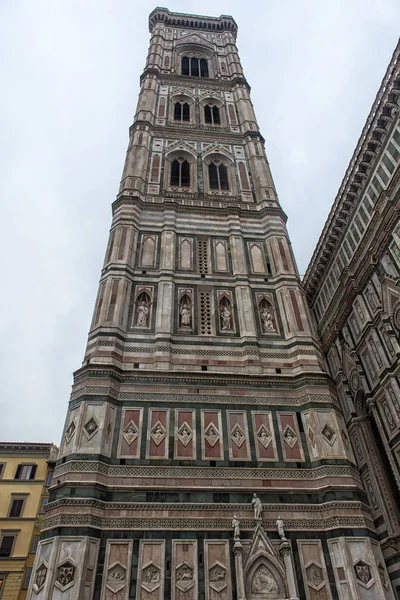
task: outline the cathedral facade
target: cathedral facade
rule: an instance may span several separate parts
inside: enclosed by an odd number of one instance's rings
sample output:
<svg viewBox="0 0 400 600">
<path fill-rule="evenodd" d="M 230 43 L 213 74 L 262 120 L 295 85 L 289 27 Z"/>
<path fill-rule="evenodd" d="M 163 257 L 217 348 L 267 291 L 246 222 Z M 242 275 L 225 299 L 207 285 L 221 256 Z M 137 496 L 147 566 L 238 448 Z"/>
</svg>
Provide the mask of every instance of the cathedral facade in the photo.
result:
<svg viewBox="0 0 400 600">
<path fill-rule="evenodd" d="M 367 492 L 378 537 L 394 589 L 400 599 L 400 379 L 400 224 L 399 219 L 400 197 L 400 130 L 399 109 L 400 87 L 400 42 L 391 60 L 304 279 L 304 287 L 315 317 L 329 371 L 335 383 L 364 488 Z"/>
<path fill-rule="evenodd" d="M 119 190 L 112 207 L 112 223 L 83 365 L 76 371 L 49 503 L 28 594 L 30 600 L 165 600 L 394 600 L 380 537 L 380 526 L 353 447 L 351 427 L 326 368 L 321 345 L 300 279 L 266 154 L 236 46 L 237 25 L 231 16 L 215 18 L 173 13 L 158 7 L 149 16 L 151 38 Z"/>
</svg>

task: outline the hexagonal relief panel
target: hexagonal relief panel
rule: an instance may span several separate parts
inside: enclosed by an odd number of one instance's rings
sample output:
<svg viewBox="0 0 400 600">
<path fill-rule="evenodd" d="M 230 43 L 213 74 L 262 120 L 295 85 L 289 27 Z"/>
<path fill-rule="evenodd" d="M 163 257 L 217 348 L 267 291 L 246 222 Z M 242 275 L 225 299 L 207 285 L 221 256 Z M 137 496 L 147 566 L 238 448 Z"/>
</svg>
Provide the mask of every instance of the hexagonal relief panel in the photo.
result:
<svg viewBox="0 0 400 600">
<path fill-rule="evenodd" d="M 141 585 L 146 591 L 150 593 L 159 587 L 160 583 L 161 575 L 161 571 L 159 567 L 152 562 L 151 562 L 143 567 L 142 572 L 142 578 Z"/>
<path fill-rule="evenodd" d="M 175 584 L 177 588 L 184 592 L 185 592 L 192 588 L 194 584 L 194 571 L 193 566 L 185 561 L 181 563 L 176 567 L 175 580 Z"/>
<path fill-rule="evenodd" d="M 368 588 L 374 583 L 371 572 L 370 566 L 362 560 L 360 560 L 354 564 L 354 569 L 356 577 L 358 583 Z"/>
<path fill-rule="evenodd" d="M 76 572 L 76 566 L 69 559 L 64 562 L 57 567 L 56 574 L 55 585 L 63 591 L 68 588 L 74 585 Z"/>
<path fill-rule="evenodd" d="M 214 590 L 219 593 L 220 592 L 227 587 L 226 568 L 222 564 L 217 561 L 209 568 L 209 586 Z"/>
<path fill-rule="evenodd" d="M 126 567 L 120 563 L 116 562 L 109 567 L 107 573 L 106 586 L 114 593 L 116 593 L 125 587 L 126 581 Z"/>
<path fill-rule="evenodd" d="M 321 566 L 314 563 L 310 563 L 306 568 L 306 572 L 307 582 L 310 587 L 317 591 L 321 589 L 321 588 L 325 586 L 323 571 Z"/>
<path fill-rule="evenodd" d="M 43 588 L 47 577 L 48 569 L 48 568 L 44 562 L 42 562 L 38 567 L 36 571 L 33 586 L 33 588 L 36 593 L 40 592 Z"/>
</svg>

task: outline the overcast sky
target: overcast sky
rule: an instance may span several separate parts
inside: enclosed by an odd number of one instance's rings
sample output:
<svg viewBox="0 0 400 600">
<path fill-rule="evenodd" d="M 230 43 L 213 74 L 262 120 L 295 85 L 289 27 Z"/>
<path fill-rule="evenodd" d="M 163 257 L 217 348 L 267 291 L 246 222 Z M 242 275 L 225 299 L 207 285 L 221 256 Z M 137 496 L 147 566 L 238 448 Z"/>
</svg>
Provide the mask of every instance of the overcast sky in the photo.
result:
<svg viewBox="0 0 400 600">
<path fill-rule="evenodd" d="M 146 0 L 1 0 L 0 5 L 0 121 L 0 155 L 2 291 L 0 295 L 1 358 L 0 441 L 60 441 L 74 371 L 81 366 L 111 219 L 111 204 L 116 195 L 137 98 L 140 74 L 146 57 L 149 37 L 147 19 L 155 4 Z M 400 18 L 399 0 L 347 0 L 169 1 L 169 10 L 213 15 L 232 14 L 239 25 L 238 46 L 246 76 L 252 88 L 252 97 L 283 208 L 289 216 L 288 225 L 300 271 L 304 273 L 397 41 Z"/>
</svg>

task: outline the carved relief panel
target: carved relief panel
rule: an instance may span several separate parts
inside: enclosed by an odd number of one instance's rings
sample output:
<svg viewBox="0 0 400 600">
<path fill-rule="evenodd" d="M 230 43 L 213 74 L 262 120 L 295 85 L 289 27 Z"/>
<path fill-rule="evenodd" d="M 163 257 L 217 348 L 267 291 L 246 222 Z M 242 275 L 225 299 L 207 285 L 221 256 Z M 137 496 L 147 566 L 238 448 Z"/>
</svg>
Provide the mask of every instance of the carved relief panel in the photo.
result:
<svg viewBox="0 0 400 600">
<path fill-rule="evenodd" d="M 172 594 L 171 595 L 172 600 L 197 600 L 198 596 L 198 576 L 197 541 L 187 540 L 172 540 L 172 562 L 171 585 Z"/>
<path fill-rule="evenodd" d="M 287 462 L 300 462 L 304 461 L 304 454 L 301 442 L 300 432 L 299 432 L 296 413 L 283 412 L 281 413 L 277 413 L 279 428 L 284 459 Z"/>
<path fill-rule="evenodd" d="M 63 436 L 63 440 L 60 451 L 60 458 L 66 455 L 74 453 L 77 443 L 77 433 L 79 425 L 80 418 L 80 414 L 82 405 L 78 405 L 68 410 Z"/>
<path fill-rule="evenodd" d="M 245 461 L 251 459 L 250 447 L 246 411 L 226 411 L 227 421 L 227 428 L 229 441 L 228 445 L 229 449 L 229 458 L 233 461 Z"/>
<path fill-rule="evenodd" d="M 305 435 L 311 460 L 318 460 L 322 458 L 346 458 L 346 454 L 335 411 L 331 410 L 323 410 L 311 409 L 301 413 L 304 427 Z"/>
<path fill-rule="evenodd" d="M 204 545 L 205 567 L 204 566 L 205 580 L 205 594 L 206 600 L 232 600 L 231 572 L 230 565 L 229 541 L 225 540 L 205 540 Z"/>
<path fill-rule="evenodd" d="M 302 571 L 303 579 L 307 597 L 307 600 L 331 600 L 330 586 L 321 542 L 320 540 L 297 540 Z"/>
<path fill-rule="evenodd" d="M 101 600 L 129 600 L 129 590 L 131 569 L 132 551 L 133 540 L 125 541 L 108 539 L 107 543 L 102 582 L 101 596 Z"/>
<path fill-rule="evenodd" d="M 252 411 L 253 427 L 255 442 L 256 455 L 258 461 L 277 461 L 278 459 L 277 449 L 275 435 L 272 418 L 272 413 L 269 411 L 257 412 L 259 411 Z"/>
<path fill-rule="evenodd" d="M 221 411 L 217 410 L 205 410 L 201 412 L 202 438 L 202 458 L 205 460 L 224 460 L 224 453 L 221 416 Z"/>
<path fill-rule="evenodd" d="M 82 404 L 80 427 L 77 450 L 82 453 L 91 454 L 104 454 L 110 456 L 115 423 L 116 410 L 114 406 L 107 403 L 99 402 L 88 402 Z"/>
<path fill-rule="evenodd" d="M 118 452 L 118 456 L 122 458 L 139 458 L 141 445 L 142 432 L 143 408 L 133 408 L 131 409 L 124 409 L 122 410 Z"/>
<path fill-rule="evenodd" d="M 140 540 L 136 600 L 164 600 L 165 561 L 165 540 Z"/>
<path fill-rule="evenodd" d="M 147 442 L 147 447 L 146 454 L 147 458 L 160 459 L 168 459 L 169 441 L 169 409 L 149 409 L 148 419 Z"/>
<path fill-rule="evenodd" d="M 174 455 L 176 459 L 193 460 L 196 458 L 196 424 L 195 411 L 190 409 L 175 409 L 175 432 Z"/>
</svg>

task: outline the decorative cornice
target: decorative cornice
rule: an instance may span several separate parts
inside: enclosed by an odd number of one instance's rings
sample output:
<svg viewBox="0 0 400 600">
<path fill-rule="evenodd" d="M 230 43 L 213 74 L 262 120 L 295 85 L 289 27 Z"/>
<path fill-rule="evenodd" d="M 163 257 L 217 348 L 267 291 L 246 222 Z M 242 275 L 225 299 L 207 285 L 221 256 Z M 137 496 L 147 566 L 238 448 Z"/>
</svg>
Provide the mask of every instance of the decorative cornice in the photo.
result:
<svg viewBox="0 0 400 600">
<path fill-rule="evenodd" d="M 375 163 L 380 148 L 384 142 L 395 117 L 398 113 L 398 99 L 400 92 L 400 40 L 394 52 L 352 157 L 343 180 L 315 249 L 303 280 L 305 291 L 309 298 L 313 297 L 327 271 L 327 267 L 342 238 L 346 226 L 363 193 L 368 176 Z"/>
<path fill-rule="evenodd" d="M 170 27 L 210 32 L 218 32 L 227 31 L 231 32 L 235 39 L 237 35 L 238 27 L 234 19 L 228 15 L 222 15 L 219 17 L 213 17 L 196 15 L 183 13 L 171 12 L 166 8 L 162 7 L 157 7 L 149 14 L 149 31 L 152 32 L 157 23 L 162 23 Z"/>
</svg>

